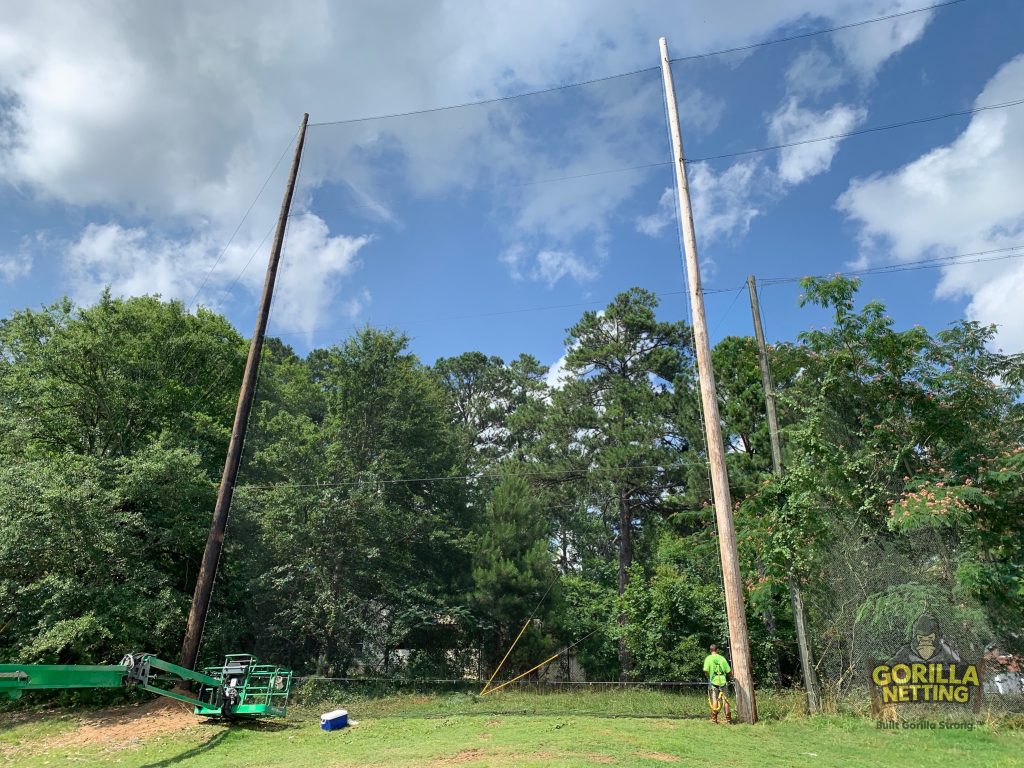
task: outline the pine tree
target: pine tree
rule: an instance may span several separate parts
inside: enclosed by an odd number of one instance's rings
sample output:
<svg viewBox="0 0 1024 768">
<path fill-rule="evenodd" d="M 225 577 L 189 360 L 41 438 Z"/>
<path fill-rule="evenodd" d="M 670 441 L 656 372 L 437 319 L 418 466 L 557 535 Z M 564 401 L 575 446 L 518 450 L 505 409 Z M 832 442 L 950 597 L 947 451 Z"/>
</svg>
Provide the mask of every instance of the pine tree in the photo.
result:
<svg viewBox="0 0 1024 768">
<path fill-rule="evenodd" d="M 526 632 L 507 662 L 506 669 L 515 669 L 519 661 L 532 661 L 543 642 L 543 620 L 556 602 L 550 593 L 538 607 L 555 574 L 547 519 L 537 493 L 523 477 L 510 472 L 504 475 L 493 491 L 487 504 L 478 538 L 473 571 L 475 586 L 474 601 L 483 631 L 483 661 L 488 670 L 498 663 L 526 620 L 536 611 L 541 627 L 535 625 Z"/>
</svg>

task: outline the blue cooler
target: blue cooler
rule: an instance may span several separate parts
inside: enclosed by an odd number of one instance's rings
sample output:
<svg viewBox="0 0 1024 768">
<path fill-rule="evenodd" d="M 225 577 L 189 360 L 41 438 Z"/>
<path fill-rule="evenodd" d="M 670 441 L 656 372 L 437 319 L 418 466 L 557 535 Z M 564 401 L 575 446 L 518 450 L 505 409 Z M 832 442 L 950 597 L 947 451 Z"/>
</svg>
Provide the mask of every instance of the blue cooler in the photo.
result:
<svg viewBox="0 0 1024 768">
<path fill-rule="evenodd" d="M 327 713 L 321 715 L 321 728 L 326 731 L 330 731 L 345 728 L 348 724 L 348 713 L 345 709 L 340 709 Z"/>
</svg>

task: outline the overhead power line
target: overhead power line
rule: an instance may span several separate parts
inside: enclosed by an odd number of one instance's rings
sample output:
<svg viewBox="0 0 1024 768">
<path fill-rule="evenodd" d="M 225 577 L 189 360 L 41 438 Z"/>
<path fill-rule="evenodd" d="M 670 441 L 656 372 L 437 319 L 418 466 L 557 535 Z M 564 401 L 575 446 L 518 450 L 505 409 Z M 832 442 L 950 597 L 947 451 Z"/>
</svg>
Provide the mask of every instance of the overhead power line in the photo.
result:
<svg viewBox="0 0 1024 768">
<path fill-rule="evenodd" d="M 948 267 L 979 263 L 995 262 L 1011 259 L 1024 258 L 1024 243 L 1015 245 L 981 251 L 893 264 L 854 270 L 840 271 L 819 275 L 807 275 L 766 278 L 758 280 L 758 285 L 769 287 L 775 285 L 796 283 L 808 278 L 825 279 L 832 277 L 855 277 Z M 738 289 L 734 287 L 704 289 L 703 293 L 708 294 L 730 293 Z"/>
<path fill-rule="evenodd" d="M 520 477 L 530 477 L 558 479 L 576 475 L 584 475 L 603 472 L 654 469 L 673 469 L 662 464 L 610 467 L 591 467 L 575 469 L 509 473 L 495 472 L 482 472 L 477 474 L 440 476 L 350 480 L 333 482 L 311 483 L 293 483 L 247 484 L 241 487 L 253 489 L 300 488 L 324 489 L 340 487 L 348 487 L 366 484 L 380 484 L 385 485 L 409 483 L 427 483 L 481 480 L 487 478 L 500 479 L 511 474 Z"/>
<path fill-rule="evenodd" d="M 803 145 L 836 140 L 948 119 L 1017 106 L 1024 104 L 1024 98 L 1015 100 L 904 120 L 897 122 L 840 133 L 771 145 L 760 146 L 737 151 L 706 156 L 685 158 L 685 162 L 690 165 L 790 148 Z M 673 161 L 654 162 L 594 171 L 559 177 L 551 177 L 523 182 L 509 186 L 522 187 L 557 182 L 574 180 L 606 175 L 671 166 Z"/>
<path fill-rule="evenodd" d="M 288 331 L 272 334 L 277 337 L 301 335 L 323 331 L 356 330 L 369 326 L 380 328 L 413 325 L 421 323 L 450 322 L 551 311 L 567 309 L 600 307 L 605 306 L 612 301 L 614 297 L 609 299 L 570 303 L 516 308 L 505 310 L 442 316 L 434 316 L 400 321 L 354 324 L 339 326 L 323 326 L 297 331 Z M 659 297 L 682 295 L 685 290 L 650 292 Z"/>
<path fill-rule="evenodd" d="M 1007 253 L 1011 251 L 1020 251 L 1024 245 L 1016 245 L 1007 247 L 948 257 L 936 258 L 855 270 L 851 270 L 837 274 L 848 277 L 852 277 L 892 273 L 997 261 L 1024 257 L 1024 251 L 1016 253 Z M 804 278 L 794 277 L 785 277 L 762 282 L 766 285 L 797 282 Z"/>
<path fill-rule="evenodd" d="M 736 304 L 736 303 L 743 291 L 743 288 L 737 290 L 733 299 L 726 310 L 721 316 L 710 332 L 710 336 L 714 337 L 722 324 L 731 313 Z"/>
<path fill-rule="evenodd" d="M 380 321 L 376 323 L 354 324 L 342 326 L 322 326 L 304 330 L 276 332 L 270 335 L 279 338 L 328 331 L 357 330 L 364 327 L 385 328 L 402 327 L 424 323 L 451 322 L 569 309 L 603 307 L 612 302 L 614 296 L 606 299 L 572 303 L 535 306 L 485 312 L 415 318 L 399 321 Z M 830 276 L 856 277 L 997 261 L 1020 258 L 1024 258 L 1024 243 L 1007 247 L 881 266 L 855 270 L 840 271 L 812 277 L 826 278 Z M 760 279 L 758 285 L 767 286 L 798 282 L 810 275 L 793 275 Z M 740 286 L 705 288 L 702 292 L 706 295 L 737 293 L 747 288 L 745 284 Z M 651 291 L 656 297 L 668 297 L 686 295 L 686 290 Z M 1010 251 L 1022 251 L 1017 254 Z"/>
<path fill-rule="evenodd" d="M 340 125 L 352 124 L 405 117 L 449 111 L 459 109 L 496 103 L 555 92 L 633 76 L 656 71 L 660 68 L 655 66 L 612 75 L 524 92 L 497 97 L 441 106 L 401 112 L 328 121 L 310 123 L 310 128 Z"/>
<path fill-rule="evenodd" d="M 248 217 L 263 194 L 284 158 L 295 141 L 294 135 L 279 157 L 254 198 L 246 210 L 241 219 L 212 265 L 206 273 L 199 287 L 185 308 L 189 310 L 198 298 L 213 272 L 220 263 Z M 242 272 L 248 267 L 248 262 Z"/>
<path fill-rule="evenodd" d="M 824 29 L 795 34 L 790 36 L 709 52 L 684 56 L 670 59 L 673 63 L 683 61 L 695 60 L 734 53 L 743 52 L 759 48 L 828 34 L 925 12 L 963 3 L 968 0 L 948 0 L 948 1 L 864 20 L 836 26 Z"/>
<path fill-rule="evenodd" d="M 502 96 L 428 108 L 385 114 L 310 123 L 309 127 L 318 127 L 351 124 L 441 112 L 508 101 L 560 91 L 657 71 L 661 66 L 654 66 L 617 74 Z M 721 56 L 828 34 L 926 12 L 964 3 L 969 0 L 946 0 L 948 1 L 850 23 L 745 45 L 694 54 L 671 59 L 672 63 Z"/>
<path fill-rule="evenodd" d="M 214 271 L 221 262 L 238 233 L 262 196 L 281 163 L 298 136 L 297 132 L 286 146 L 225 244 L 211 266 L 206 272 L 202 281 L 185 308 L 187 313 L 192 307 L 200 296 Z M 274 228 L 273 222 L 265 234 L 235 277 L 228 288 L 220 291 L 214 301 L 214 305 L 222 299 L 228 296 L 235 288 Z M 183 363 L 189 360 L 197 342 L 194 340 L 187 342 L 184 348 L 178 350 L 174 371 L 176 376 Z"/>
<path fill-rule="evenodd" d="M 768 286 L 797 283 L 808 277 L 823 279 L 836 276 L 849 277 L 868 276 L 979 263 L 994 262 L 1024 257 L 1024 243 L 986 250 L 854 270 L 839 271 L 816 275 L 792 275 L 758 279 L 758 286 Z M 525 307 L 486 312 L 416 318 L 400 321 L 389 321 L 341 326 L 323 326 L 301 331 L 285 331 L 271 334 L 277 338 L 326 331 L 356 330 L 363 327 L 386 328 L 436 322 L 450 322 L 571 309 L 601 307 L 613 301 L 612 297 L 603 300 Z M 702 292 L 706 295 L 735 293 L 732 304 L 736 302 L 739 292 L 747 289 L 745 284 L 741 286 L 705 288 Z M 686 295 L 684 290 L 651 291 L 656 297 L 668 297 Z"/>
<path fill-rule="evenodd" d="M 1024 98 L 940 114 L 911 119 L 898 122 L 819 137 L 747 149 L 740 151 L 686 159 L 689 164 L 699 163 L 783 149 L 814 143 L 840 139 L 930 122 L 962 116 L 967 116 L 987 111 L 1007 108 L 1024 104 Z"/>
<path fill-rule="evenodd" d="M 649 163 L 615 168 L 582 173 L 568 176 L 543 178 L 519 183 L 511 186 L 523 187 L 537 185 L 547 183 L 564 181 L 588 178 L 596 176 L 620 173 L 637 170 L 643 170 L 669 166 L 673 165 L 672 161 L 656 161 Z"/>
<path fill-rule="evenodd" d="M 750 148 L 733 152 L 697 157 L 685 158 L 686 164 L 694 164 L 767 152 L 820 142 L 831 141 L 910 126 L 932 122 L 1017 106 L 1024 104 L 1024 97 L 1015 100 L 904 120 L 897 122 L 840 133 L 771 145 Z M 672 165 L 672 160 L 654 163 L 642 164 L 562 177 L 541 179 L 527 184 L 536 184 L 585 178 Z"/>
</svg>

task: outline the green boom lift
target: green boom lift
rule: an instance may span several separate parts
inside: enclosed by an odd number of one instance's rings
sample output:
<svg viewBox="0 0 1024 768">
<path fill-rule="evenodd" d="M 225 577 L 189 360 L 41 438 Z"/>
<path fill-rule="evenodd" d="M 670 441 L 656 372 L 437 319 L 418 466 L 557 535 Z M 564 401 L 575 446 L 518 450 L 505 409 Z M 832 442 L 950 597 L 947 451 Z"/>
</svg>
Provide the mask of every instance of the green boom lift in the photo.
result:
<svg viewBox="0 0 1024 768">
<path fill-rule="evenodd" d="M 193 705 L 195 714 L 208 717 L 283 717 L 286 712 L 292 677 L 292 671 L 277 666 L 258 663 L 254 656 L 243 654 L 228 654 L 221 665 L 195 671 L 162 660 L 150 654 L 127 654 L 118 665 L 34 665 L 0 664 L 0 696 L 17 700 L 25 690 L 54 689 L 134 687 Z M 183 683 L 197 684 L 196 695 L 183 690 Z"/>
</svg>

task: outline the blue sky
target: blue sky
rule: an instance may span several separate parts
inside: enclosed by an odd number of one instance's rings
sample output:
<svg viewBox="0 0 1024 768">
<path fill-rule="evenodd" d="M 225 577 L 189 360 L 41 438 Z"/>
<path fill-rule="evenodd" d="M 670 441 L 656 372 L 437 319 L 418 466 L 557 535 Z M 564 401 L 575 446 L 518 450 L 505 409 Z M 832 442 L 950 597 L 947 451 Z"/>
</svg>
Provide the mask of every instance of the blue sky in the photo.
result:
<svg viewBox="0 0 1024 768">
<path fill-rule="evenodd" d="M 424 361 L 473 349 L 508 358 L 525 351 L 552 365 L 562 354 L 566 326 L 633 284 L 661 293 L 666 320 L 687 317 L 668 166 L 632 168 L 670 160 L 657 51 L 657 36 L 667 36 L 673 57 L 738 46 L 922 7 L 923 0 L 802 0 L 624 4 L 583 0 L 558 4 L 448 3 L 300 3 L 293 17 L 267 4 L 107 3 L 87 15 L 47 3 L 0 11 L 0 159 L 7 182 L 0 191 L 0 316 L 68 295 L 88 304 L 108 283 L 119 295 L 158 293 L 219 308 L 246 334 L 250 331 L 288 156 L 261 187 L 306 110 L 315 124 L 436 107 L 644 70 L 574 88 L 427 114 L 311 127 L 270 328 L 301 352 L 337 341 L 360 324 L 386 325 L 407 331 Z M 1024 244 L 1024 105 L 838 140 L 693 164 L 689 170 L 706 288 L 739 288 L 750 273 L 764 278 L 872 267 Z M 718 155 L 1024 98 L 1024 5 L 1014 0 L 968 0 L 947 7 L 736 54 L 677 62 L 674 67 L 688 157 Z M 1024 323 L 1014 304 L 1024 287 L 1023 258 L 866 277 L 862 296 L 884 300 L 899 325 L 921 323 L 935 330 L 963 317 L 1001 324 L 998 345 L 1012 352 L 1024 348 Z M 787 340 L 824 317 L 798 305 L 796 285 L 764 287 L 762 298 L 769 337 Z M 723 291 L 706 297 L 712 337 L 751 332 L 746 295 Z"/>
</svg>

